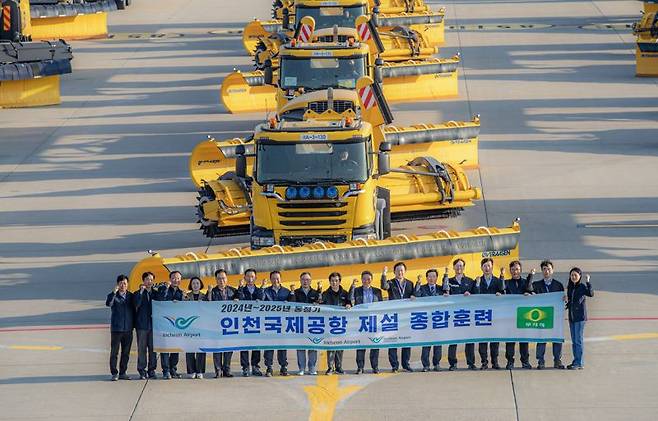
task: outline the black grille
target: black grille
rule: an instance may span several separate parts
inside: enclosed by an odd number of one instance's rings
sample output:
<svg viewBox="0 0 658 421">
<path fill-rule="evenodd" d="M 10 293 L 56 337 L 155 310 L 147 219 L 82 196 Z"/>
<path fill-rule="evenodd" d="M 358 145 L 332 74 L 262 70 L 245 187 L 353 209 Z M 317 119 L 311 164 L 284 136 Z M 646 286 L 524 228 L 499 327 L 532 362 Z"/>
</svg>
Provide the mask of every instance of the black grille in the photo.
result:
<svg viewBox="0 0 658 421">
<path fill-rule="evenodd" d="M 354 104 L 352 101 L 336 100 L 333 103 L 333 108 L 337 113 L 341 113 L 346 111 L 350 109 L 355 110 Z M 309 102 L 309 108 L 313 111 L 319 113 L 325 112 L 328 108 L 328 101 L 319 101 L 315 102 Z"/>
<path fill-rule="evenodd" d="M 280 224 L 284 226 L 314 226 L 312 227 L 321 226 L 333 226 L 345 224 L 345 220 L 335 219 L 337 220 L 304 220 L 300 221 L 294 220 L 286 220 L 280 221 Z"/>
<path fill-rule="evenodd" d="M 300 246 L 311 243 L 319 241 L 326 242 L 339 243 L 343 243 L 347 241 L 347 237 L 343 235 L 338 235 L 334 236 L 316 236 L 311 238 L 305 237 L 296 237 L 282 236 L 280 239 L 280 245 L 285 246 Z"/>
<path fill-rule="evenodd" d="M 333 43 L 334 41 L 334 36 L 332 35 L 326 35 L 322 36 L 319 36 L 318 39 L 319 42 Z M 350 37 L 349 35 L 338 35 L 338 42 L 344 43 L 347 42 Z"/>
<path fill-rule="evenodd" d="M 291 202 L 289 203 L 278 203 L 277 206 L 284 209 L 298 209 L 321 208 L 339 208 L 347 206 L 347 202 Z"/>
<path fill-rule="evenodd" d="M 348 213 L 345 211 L 322 211 L 316 212 L 301 211 L 297 212 L 279 212 L 280 217 L 293 217 L 291 218 L 300 217 L 332 217 L 343 216 Z"/>
</svg>

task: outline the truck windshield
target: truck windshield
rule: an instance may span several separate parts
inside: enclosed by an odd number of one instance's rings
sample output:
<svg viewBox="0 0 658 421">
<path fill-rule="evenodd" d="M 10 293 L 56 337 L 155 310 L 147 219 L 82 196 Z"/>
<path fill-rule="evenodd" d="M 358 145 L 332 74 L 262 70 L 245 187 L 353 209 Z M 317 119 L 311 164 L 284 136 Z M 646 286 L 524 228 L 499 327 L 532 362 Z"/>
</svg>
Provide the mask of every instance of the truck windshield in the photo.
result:
<svg viewBox="0 0 658 421">
<path fill-rule="evenodd" d="M 335 183 L 366 182 L 368 172 L 365 140 L 347 143 L 326 143 L 314 141 L 301 143 L 277 142 L 259 143 L 257 149 L 257 182 L 263 184 L 290 183 L 294 184 L 311 183 Z M 325 134 L 304 134 L 301 136 L 310 136 L 322 138 Z"/>
<path fill-rule="evenodd" d="M 295 18 L 296 22 L 300 22 L 303 17 L 307 16 L 312 17 L 315 21 L 316 29 L 323 29 L 332 28 L 335 24 L 340 28 L 354 28 L 356 18 L 362 15 L 366 15 L 365 6 L 361 5 L 348 6 L 344 7 L 336 6 L 317 7 L 309 6 L 297 5 Z"/>
<path fill-rule="evenodd" d="M 310 90 L 326 89 L 330 87 L 337 88 L 354 89 L 359 78 L 365 76 L 365 56 L 337 57 L 302 57 L 282 56 L 281 60 L 280 75 L 280 84 L 282 89 L 296 89 L 300 87 Z"/>
</svg>

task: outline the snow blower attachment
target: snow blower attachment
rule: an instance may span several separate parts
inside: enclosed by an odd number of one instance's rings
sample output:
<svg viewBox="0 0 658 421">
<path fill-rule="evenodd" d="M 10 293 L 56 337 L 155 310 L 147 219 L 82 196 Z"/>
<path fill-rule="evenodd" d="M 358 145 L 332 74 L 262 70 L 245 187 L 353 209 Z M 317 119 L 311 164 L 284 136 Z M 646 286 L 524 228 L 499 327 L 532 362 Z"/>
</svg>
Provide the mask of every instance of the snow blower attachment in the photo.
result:
<svg viewBox="0 0 658 421">
<path fill-rule="evenodd" d="M 20 0 L 21 8 L 29 12 L 30 22 L 23 33 L 39 40 L 64 39 L 68 40 L 106 38 L 108 33 L 107 22 L 107 12 L 117 11 L 117 3 L 125 7 L 125 0 L 78 0 L 74 2 L 55 0 Z"/>
<path fill-rule="evenodd" d="M 644 12 L 641 20 L 633 25 L 633 31 L 636 37 L 636 76 L 653 77 L 658 76 L 658 7 L 656 11 L 648 12 Z M 645 10 L 647 9 L 645 2 Z"/>
<path fill-rule="evenodd" d="M 54 41 L 43 41 L 33 42 L 21 32 L 24 27 L 18 1 L 14 0 L 2 0 L 1 5 L 2 24 L 0 28 L 0 107 L 27 107 L 60 104 L 60 75 L 71 73 L 71 66 L 72 54 L 70 46 L 64 40 Z"/>
<path fill-rule="evenodd" d="M 360 279 L 361 271 L 369 270 L 378 276 L 384 266 L 392 267 L 397 261 L 404 261 L 407 267 L 407 276 L 411 279 L 423 274 L 430 268 L 452 267 L 452 261 L 458 257 L 466 261 L 466 275 L 477 277 L 480 260 L 484 257 L 493 257 L 496 271 L 519 258 L 520 225 L 517 220 L 508 228 L 484 227 L 466 231 L 441 231 L 420 235 L 399 235 L 383 240 L 369 240 L 361 239 L 340 244 L 321 242 L 299 247 L 275 246 L 257 250 L 235 248 L 217 253 L 190 252 L 176 257 L 165 258 L 154 252 L 134 266 L 130 274 L 130 289 L 138 289 L 142 273 L 149 271 L 155 274 L 156 282 L 162 282 L 168 279 L 169 273 L 175 270 L 180 271 L 184 280 L 180 288 L 187 288 L 190 277 L 199 276 L 206 285 L 215 285 L 214 272 L 221 268 L 227 272 L 230 285 L 237 286 L 246 269 L 253 268 L 259 273 L 267 273 L 272 270 L 280 270 L 284 285 L 297 284 L 302 271 L 309 271 L 315 280 L 325 280 L 331 272 L 338 271 L 342 276 L 342 286 L 348 291 L 354 278 Z"/>
</svg>

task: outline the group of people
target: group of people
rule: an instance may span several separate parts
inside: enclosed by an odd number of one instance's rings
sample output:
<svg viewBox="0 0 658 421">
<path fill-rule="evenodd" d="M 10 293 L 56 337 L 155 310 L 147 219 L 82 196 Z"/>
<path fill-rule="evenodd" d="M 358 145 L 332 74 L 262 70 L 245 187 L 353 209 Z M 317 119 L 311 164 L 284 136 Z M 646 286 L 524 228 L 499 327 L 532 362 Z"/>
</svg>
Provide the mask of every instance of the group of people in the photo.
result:
<svg viewBox="0 0 658 421">
<path fill-rule="evenodd" d="M 553 263 L 548 260 L 541 262 L 542 279 L 534 281 L 535 269 L 523 278 L 521 262 L 515 260 L 509 264 L 510 278 L 505 280 L 505 268 L 501 268 L 499 278 L 493 274 L 493 258 L 484 258 L 481 262 L 482 275 L 473 280 L 464 274 L 466 263 L 462 258 L 453 261 L 454 277 L 448 277 L 449 269 L 445 268 L 442 284 L 438 284 L 439 272 L 435 269 L 426 270 L 424 285 L 419 274 L 416 284 L 405 278 L 407 267 L 402 261 L 393 266 L 394 277 L 388 278 L 388 268 L 384 267 L 381 276 L 381 289 L 372 285 L 374 275 L 369 270 L 361 273 L 361 287 L 354 279 L 348 292 L 341 285 L 341 275 L 337 272 L 329 274 L 329 287 L 323 291 L 319 281 L 316 289 L 312 288 L 311 273 L 303 272 L 300 276 L 300 287 L 292 290 L 282 286 L 280 271 L 269 272 L 269 286 L 256 285 L 257 272 L 248 268 L 244 273 L 239 288 L 229 287 L 227 272 L 221 268 L 215 272 L 216 286 L 209 286 L 204 294 L 204 282 L 198 277 L 192 277 L 189 284 L 190 290 L 185 292 L 179 287 L 183 276 L 177 271 L 171 272 L 167 283 L 156 288 L 154 273 L 144 272 L 139 290 L 132 293 L 128 290 L 128 277 L 119 274 L 115 289 L 107 296 L 106 305 L 111 308 L 111 338 L 110 369 L 113 380 L 130 379 L 126 372 L 133 338 L 133 328 L 136 332 L 138 353 L 137 369 L 141 379 L 156 378 L 157 356 L 153 349 L 152 301 L 282 301 L 347 307 L 383 301 L 382 289 L 388 292 L 388 300 L 412 299 L 426 296 L 488 294 L 521 294 L 525 295 L 562 292 L 568 313 L 574 360 L 566 369 L 583 369 L 583 346 L 584 326 L 587 319 L 586 298 L 594 295 L 589 275 L 584 276 L 578 267 L 570 269 L 567 290 L 561 282 L 553 278 Z M 243 376 L 263 376 L 260 366 L 261 350 L 240 351 L 240 362 Z M 479 343 L 480 369 L 499 369 L 499 343 Z M 442 357 L 442 345 L 423 347 L 421 352 L 422 372 L 439 371 Z M 317 375 L 317 350 L 297 350 L 298 375 Z M 397 348 L 388 348 L 388 358 L 392 372 L 403 370 L 413 372 L 410 362 L 411 348 L 402 348 L 399 359 Z M 186 372 L 193 378 L 203 378 L 206 371 L 206 353 L 186 353 Z M 230 367 L 233 352 L 212 353 L 215 377 L 233 377 Z M 179 353 L 159 353 L 163 379 L 180 378 L 177 368 Z M 343 373 L 343 350 L 327 351 L 327 375 Z M 276 357 L 280 376 L 288 376 L 287 350 L 276 350 Z M 464 346 L 468 370 L 476 370 L 475 343 L 468 343 Z M 562 343 L 552 343 L 553 368 L 565 369 L 562 361 Z M 505 343 L 506 369 L 514 369 L 516 343 Z M 522 368 L 531 369 L 528 343 L 518 343 Z M 265 377 L 273 376 L 274 350 L 264 350 Z M 457 344 L 448 345 L 448 371 L 457 370 Z M 546 343 L 538 343 L 536 349 L 537 369 L 545 369 Z M 369 362 L 373 373 L 379 373 L 379 349 L 369 349 Z M 357 374 L 364 374 L 366 349 L 358 349 L 356 353 Z"/>
</svg>

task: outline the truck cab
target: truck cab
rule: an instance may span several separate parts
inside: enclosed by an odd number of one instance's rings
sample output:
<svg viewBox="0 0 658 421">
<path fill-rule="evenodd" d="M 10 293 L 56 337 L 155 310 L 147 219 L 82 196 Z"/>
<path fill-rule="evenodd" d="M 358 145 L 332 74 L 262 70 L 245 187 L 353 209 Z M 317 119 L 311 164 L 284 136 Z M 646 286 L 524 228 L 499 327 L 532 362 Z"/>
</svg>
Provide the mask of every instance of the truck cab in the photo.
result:
<svg viewBox="0 0 658 421">
<path fill-rule="evenodd" d="M 384 238 L 384 234 L 378 230 L 377 222 L 386 210 L 376 204 L 377 188 L 375 180 L 379 175 L 379 166 L 387 157 L 383 151 L 375 161 L 372 126 L 367 122 L 349 117 L 341 117 L 331 109 L 319 114 L 309 110 L 304 121 L 272 121 L 259 125 L 254 134 L 255 156 L 251 182 L 252 214 L 250 229 L 252 249 L 274 245 L 294 246 L 321 241 L 340 243 L 361 238 L 365 239 Z"/>
</svg>

